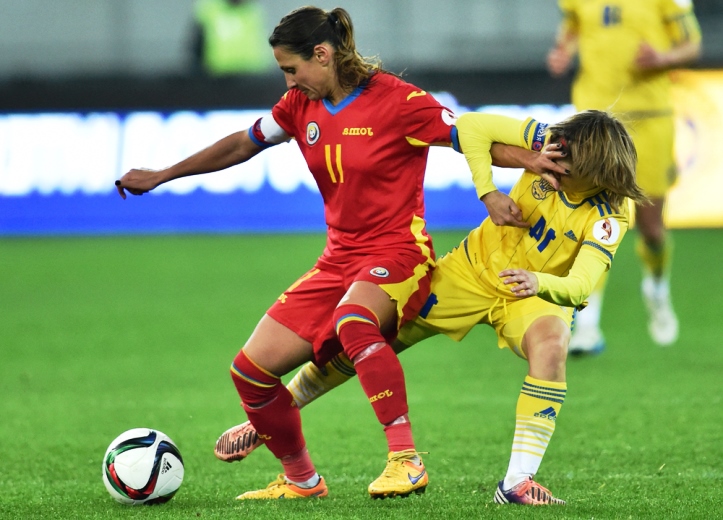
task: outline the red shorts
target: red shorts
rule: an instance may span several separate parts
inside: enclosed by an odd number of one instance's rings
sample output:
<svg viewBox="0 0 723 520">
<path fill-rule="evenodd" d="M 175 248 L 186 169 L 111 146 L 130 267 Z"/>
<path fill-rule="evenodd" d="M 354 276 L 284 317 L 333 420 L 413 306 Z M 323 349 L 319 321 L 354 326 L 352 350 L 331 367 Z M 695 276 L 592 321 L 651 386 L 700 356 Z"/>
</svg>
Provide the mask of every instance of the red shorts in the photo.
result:
<svg viewBox="0 0 723 520">
<path fill-rule="evenodd" d="M 426 301 L 430 291 L 431 272 L 435 262 L 424 255 L 404 251 L 384 256 L 361 256 L 346 262 L 331 263 L 327 260 L 320 259 L 315 266 L 287 289 L 267 312 L 269 316 L 288 328 L 313 345 L 315 364 L 322 366 L 343 349 L 337 337 L 333 320 L 334 310 L 354 281 L 366 281 L 378 284 L 397 304 L 398 326 L 384 336 L 387 341 L 393 341 L 400 327 L 409 320 L 414 319 Z"/>
</svg>

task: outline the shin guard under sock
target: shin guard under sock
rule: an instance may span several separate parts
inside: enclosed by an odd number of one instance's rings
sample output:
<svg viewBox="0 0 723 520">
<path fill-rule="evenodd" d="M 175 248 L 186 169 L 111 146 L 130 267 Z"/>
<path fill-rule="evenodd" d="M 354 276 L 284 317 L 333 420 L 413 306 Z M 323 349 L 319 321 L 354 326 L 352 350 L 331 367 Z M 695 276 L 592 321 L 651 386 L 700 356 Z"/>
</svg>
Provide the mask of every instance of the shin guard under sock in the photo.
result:
<svg viewBox="0 0 723 520">
<path fill-rule="evenodd" d="M 300 413 L 290 393 L 276 376 L 258 366 L 241 351 L 236 357 L 231 367 L 231 375 L 249 419 L 271 452 L 278 458 L 298 454 L 305 446 L 301 425 Z"/>
</svg>

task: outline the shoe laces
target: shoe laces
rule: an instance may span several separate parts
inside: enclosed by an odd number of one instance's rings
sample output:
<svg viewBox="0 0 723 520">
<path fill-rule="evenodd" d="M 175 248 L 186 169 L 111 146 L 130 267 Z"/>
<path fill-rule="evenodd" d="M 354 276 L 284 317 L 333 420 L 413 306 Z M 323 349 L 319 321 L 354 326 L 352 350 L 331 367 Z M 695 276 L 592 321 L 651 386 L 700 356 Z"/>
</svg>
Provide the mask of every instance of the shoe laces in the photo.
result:
<svg viewBox="0 0 723 520">
<path fill-rule="evenodd" d="M 413 458 L 421 453 L 425 454 L 428 452 L 418 452 L 414 450 L 404 450 L 397 452 L 390 452 L 385 469 L 383 472 L 382 477 L 391 478 L 398 478 L 400 475 L 405 477 L 408 470 L 408 463 L 416 468 L 424 467 L 421 458 L 420 459 L 419 463 L 414 463 Z"/>
<path fill-rule="evenodd" d="M 549 490 L 535 481 L 531 477 L 529 479 L 520 483 L 518 489 L 513 488 L 513 492 L 519 496 L 524 494 L 535 502 L 543 504 L 554 503 L 564 503 L 563 500 L 555 498 Z"/>
<path fill-rule="evenodd" d="M 286 479 L 284 474 L 282 473 L 277 476 L 277 478 L 266 486 L 266 489 L 270 489 L 274 487 L 286 485 L 290 484 L 290 482 Z"/>
<path fill-rule="evenodd" d="M 408 449 L 397 452 L 390 452 L 388 458 L 388 463 L 397 462 L 402 463 L 406 462 L 410 462 L 416 465 L 421 465 L 421 456 L 420 459 L 420 464 L 413 463 L 413 458 L 420 455 L 424 454 L 428 454 L 428 452 L 419 452 L 413 449 Z"/>
</svg>

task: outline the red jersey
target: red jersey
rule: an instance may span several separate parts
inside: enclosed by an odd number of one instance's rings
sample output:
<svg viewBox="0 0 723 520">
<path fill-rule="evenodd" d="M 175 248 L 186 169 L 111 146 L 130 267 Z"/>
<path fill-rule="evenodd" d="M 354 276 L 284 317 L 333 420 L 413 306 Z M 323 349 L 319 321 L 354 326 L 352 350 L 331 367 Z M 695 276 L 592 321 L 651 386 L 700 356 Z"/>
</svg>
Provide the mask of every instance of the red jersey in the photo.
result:
<svg viewBox="0 0 723 520">
<path fill-rule="evenodd" d="M 313 101 L 296 89 L 288 91 L 272 110 L 273 119 L 289 137 L 295 138 L 323 197 L 328 234 L 327 245 L 322 258 L 345 253 L 366 254 L 388 253 L 389 248 L 431 251 L 431 241 L 425 230 L 423 184 L 429 145 L 436 144 L 452 145 L 456 138 L 453 114 L 442 106 L 428 93 L 392 75 L 376 72 L 336 107 L 326 100 Z M 264 126 L 259 120 L 251 129 L 252 138 L 261 145 L 268 145 L 263 132 Z"/>
</svg>

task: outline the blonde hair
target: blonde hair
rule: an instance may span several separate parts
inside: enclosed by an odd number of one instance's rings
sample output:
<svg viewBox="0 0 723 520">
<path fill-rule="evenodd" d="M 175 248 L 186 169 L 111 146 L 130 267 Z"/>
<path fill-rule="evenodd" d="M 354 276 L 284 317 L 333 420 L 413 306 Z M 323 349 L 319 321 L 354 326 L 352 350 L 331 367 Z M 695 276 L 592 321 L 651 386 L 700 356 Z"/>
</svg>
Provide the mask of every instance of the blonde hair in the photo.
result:
<svg viewBox="0 0 723 520">
<path fill-rule="evenodd" d="M 374 72 L 385 72 L 377 58 L 365 58 L 356 49 L 352 20 L 348 12 L 342 8 L 338 7 L 328 11 L 312 6 L 306 6 L 297 9 L 284 16 L 269 37 L 269 44 L 273 47 L 282 47 L 306 60 L 312 59 L 315 46 L 327 41 L 334 49 L 334 64 L 339 85 L 345 89 L 352 89 L 358 86 Z"/>
<path fill-rule="evenodd" d="M 608 113 L 595 110 L 588 110 L 576 114 L 550 127 L 550 142 L 557 142 L 562 144 L 568 154 L 567 158 L 571 163 L 571 175 L 589 179 L 592 184 L 607 191 L 610 204 L 619 211 L 626 197 L 638 204 L 646 204 L 650 202 L 636 182 L 637 153 L 632 139 L 620 121 Z"/>
</svg>

